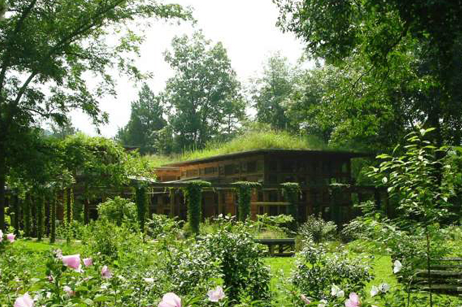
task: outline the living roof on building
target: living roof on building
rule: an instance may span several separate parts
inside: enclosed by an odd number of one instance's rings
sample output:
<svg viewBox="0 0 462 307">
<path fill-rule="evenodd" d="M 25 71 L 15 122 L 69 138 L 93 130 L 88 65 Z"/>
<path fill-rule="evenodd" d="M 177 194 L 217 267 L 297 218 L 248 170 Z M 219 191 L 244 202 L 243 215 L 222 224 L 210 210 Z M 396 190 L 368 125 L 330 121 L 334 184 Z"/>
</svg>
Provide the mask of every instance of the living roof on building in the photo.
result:
<svg viewBox="0 0 462 307">
<path fill-rule="evenodd" d="M 363 153 L 343 151 L 321 150 L 305 150 L 283 149 L 260 149 L 256 150 L 252 150 L 219 155 L 203 158 L 191 160 L 175 162 L 163 165 L 161 168 L 168 167 L 177 167 L 190 165 L 207 163 L 211 162 L 215 162 L 232 159 L 242 158 L 250 156 L 259 155 L 284 154 L 291 156 L 307 156 L 311 155 L 315 156 L 324 155 L 328 155 L 333 157 L 354 158 L 368 157 L 372 157 L 375 155 L 368 153 Z"/>
</svg>

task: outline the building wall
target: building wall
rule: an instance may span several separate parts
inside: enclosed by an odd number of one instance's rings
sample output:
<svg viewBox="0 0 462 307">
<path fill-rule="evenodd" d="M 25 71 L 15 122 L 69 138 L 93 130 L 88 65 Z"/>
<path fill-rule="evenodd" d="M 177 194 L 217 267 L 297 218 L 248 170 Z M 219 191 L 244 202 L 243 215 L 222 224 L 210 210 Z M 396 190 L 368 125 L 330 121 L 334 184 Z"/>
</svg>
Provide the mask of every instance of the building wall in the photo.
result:
<svg viewBox="0 0 462 307">
<path fill-rule="evenodd" d="M 182 180 L 189 180 L 198 179 L 222 184 L 240 181 L 248 181 L 259 182 L 264 185 L 279 184 L 286 182 L 298 182 L 301 187 L 301 195 L 299 207 L 299 214 L 303 221 L 309 214 L 320 214 L 327 218 L 331 216 L 335 206 L 343 208 L 336 214 L 350 214 L 346 207 L 351 207 L 351 194 L 346 193 L 341 197 L 332 198 L 327 187 L 330 183 L 351 183 L 351 167 L 350 158 L 344 155 L 326 154 L 290 154 L 283 153 L 261 154 L 235 158 L 231 158 L 220 161 L 199 163 L 188 165 L 179 166 L 174 174 Z M 278 215 L 287 213 L 288 204 L 281 191 L 275 188 L 269 189 L 256 189 L 252 195 L 251 215 L 253 219 L 258 214 Z M 203 217 L 209 217 L 220 214 L 237 214 L 237 197 L 235 191 L 229 190 L 203 192 Z M 184 211 L 186 207 L 184 200 L 179 198 L 174 201 L 176 209 L 172 212 L 170 203 L 165 204 L 166 200 L 160 197 L 157 213 L 163 213 L 178 214 Z M 165 170 L 160 171 L 158 177 L 163 179 L 173 175 L 172 170 Z"/>
</svg>

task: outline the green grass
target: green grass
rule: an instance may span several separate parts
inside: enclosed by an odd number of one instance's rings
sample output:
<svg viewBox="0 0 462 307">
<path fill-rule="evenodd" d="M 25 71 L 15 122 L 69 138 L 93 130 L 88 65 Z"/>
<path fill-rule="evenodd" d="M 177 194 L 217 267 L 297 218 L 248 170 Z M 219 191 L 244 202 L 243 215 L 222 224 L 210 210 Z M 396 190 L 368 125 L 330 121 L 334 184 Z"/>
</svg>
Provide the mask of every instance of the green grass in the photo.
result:
<svg viewBox="0 0 462 307">
<path fill-rule="evenodd" d="M 169 163 L 206 158 L 214 156 L 261 149 L 273 149 L 312 150 L 318 150 L 327 149 L 327 146 L 321 141 L 313 137 L 293 135 L 287 132 L 268 130 L 270 131 L 251 131 L 237 137 L 228 142 L 213 142 L 207 145 L 205 149 L 197 150 L 187 151 L 180 155 L 166 156 L 153 155 L 148 157 L 152 161 L 151 165 L 160 166 Z"/>
</svg>

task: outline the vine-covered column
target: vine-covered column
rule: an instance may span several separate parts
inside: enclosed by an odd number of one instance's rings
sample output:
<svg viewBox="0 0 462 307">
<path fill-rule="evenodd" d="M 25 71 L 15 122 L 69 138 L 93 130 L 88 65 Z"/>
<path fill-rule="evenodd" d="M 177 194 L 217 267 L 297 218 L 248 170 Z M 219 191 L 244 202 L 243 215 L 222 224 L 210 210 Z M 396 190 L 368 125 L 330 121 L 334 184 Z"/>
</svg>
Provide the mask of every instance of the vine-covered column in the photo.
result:
<svg viewBox="0 0 462 307">
<path fill-rule="evenodd" d="M 253 188 L 261 187 L 261 183 L 255 182 L 240 181 L 235 183 L 232 185 L 236 185 L 236 190 L 238 194 L 238 221 L 245 221 L 249 217 L 251 209 L 251 196 Z"/>
<path fill-rule="evenodd" d="M 296 226 L 299 221 L 299 217 L 298 210 L 300 195 L 300 187 L 298 183 L 294 182 L 289 182 L 281 184 L 283 191 L 284 194 L 286 198 L 289 203 L 289 214 L 293 217 L 295 226 Z"/>
<path fill-rule="evenodd" d="M 50 243 L 54 243 L 56 240 L 56 219 L 57 199 L 57 193 L 55 192 L 53 192 L 51 197 L 50 198 Z"/>
<path fill-rule="evenodd" d="M 37 240 L 40 241 L 42 240 L 44 234 L 45 222 L 44 224 L 45 206 L 45 197 L 43 194 L 38 197 L 37 206 L 37 231 L 36 229 L 37 235 Z"/>
<path fill-rule="evenodd" d="M 144 232 L 145 221 L 146 211 L 146 186 L 142 184 L 139 184 L 135 189 L 136 199 L 136 203 L 138 220 L 140 227 L 140 231 Z"/>
<path fill-rule="evenodd" d="M 26 193 L 23 203 L 23 216 L 24 232 L 26 237 L 28 237 L 32 236 L 32 202 L 30 193 Z"/>
<path fill-rule="evenodd" d="M 13 196 L 12 194 L 12 203 L 11 201 L 13 208 L 14 218 L 12 222 L 13 222 L 13 227 L 16 234 L 17 235 L 19 235 L 20 221 L 20 198 L 18 194 L 14 194 Z"/>
<path fill-rule="evenodd" d="M 192 181 L 188 183 L 187 187 L 183 188 L 184 193 L 188 208 L 188 222 L 190 226 L 192 232 L 197 235 L 199 232 L 199 228 L 200 222 L 202 218 L 202 210 L 201 206 L 202 202 L 202 188 L 211 186 L 210 182 L 196 180 L 198 181 Z"/>
</svg>

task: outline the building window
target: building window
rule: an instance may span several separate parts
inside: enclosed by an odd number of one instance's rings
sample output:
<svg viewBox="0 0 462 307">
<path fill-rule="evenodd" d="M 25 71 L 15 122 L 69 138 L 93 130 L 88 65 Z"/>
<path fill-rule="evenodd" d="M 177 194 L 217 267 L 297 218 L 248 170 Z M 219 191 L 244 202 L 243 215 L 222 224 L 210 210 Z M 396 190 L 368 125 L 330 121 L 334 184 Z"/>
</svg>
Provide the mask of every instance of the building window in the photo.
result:
<svg viewBox="0 0 462 307">
<path fill-rule="evenodd" d="M 281 169 L 282 172 L 294 172 L 294 161 L 289 161 L 287 160 L 282 162 Z"/>
<path fill-rule="evenodd" d="M 274 175 L 269 175 L 269 183 L 272 184 L 277 184 L 278 182 L 278 176 L 273 174 Z"/>
<path fill-rule="evenodd" d="M 255 161 L 250 161 L 252 162 L 247 162 L 247 172 L 252 173 L 256 172 L 257 170 L 257 162 Z"/>
<path fill-rule="evenodd" d="M 206 175 L 210 174 L 214 174 L 216 172 L 216 168 L 214 167 L 207 167 L 209 168 L 205 168 L 204 172 Z"/>
<path fill-rule="evenodd" d="M 224 170 L 225 175 L 233 175 L 234 173 L 234 165 L 232 164 L 227 164 L 229 165 L 225 165 Z"/>
<path fill-rule="evenodd" d="M 264 206 L 259 206 L 259 214 L 262 215 L 264 214 Z"/>
<path fill-rule="evenodd" d="M 276 161 L 269 161 L 269 171 L 278 171 L 278 162 Z"/>
<path fill-rule="evenodd" d="M 268 191 L 268 201 L 271 202 L 277 202 L 278 200 L 278 191 L 272 190 L 270 191 Z"/>
</svg>

